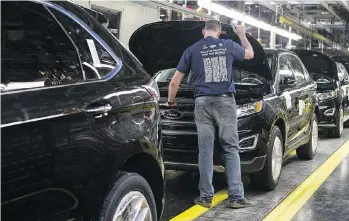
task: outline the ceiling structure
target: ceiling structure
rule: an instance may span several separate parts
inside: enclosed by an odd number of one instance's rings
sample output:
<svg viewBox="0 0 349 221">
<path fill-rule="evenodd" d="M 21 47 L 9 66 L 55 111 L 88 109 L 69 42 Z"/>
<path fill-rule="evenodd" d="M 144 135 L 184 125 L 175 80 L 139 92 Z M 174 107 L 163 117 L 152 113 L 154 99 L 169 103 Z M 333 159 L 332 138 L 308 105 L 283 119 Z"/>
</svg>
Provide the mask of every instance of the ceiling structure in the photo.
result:
<svg viewBox="0 0 349 221">
<path fill-rule="evenodd" d="M 319 47 L 321 46 L 327 49 L 335 48 L 349 51 L 349 0 L 320 0 L 316 1 L 312 0 L 295 1 L 273 0 L 253 0 L 239 1 L 217 0 L 203 0 L 210 1 L 231 9 L 242 12 L 265 23 L 294 33 L 304 37 L 299 41 L 291 41 L 290 46 L 296 46 L 307 47 L 314 44 Z M 265 47 L 269 47 L 269 41 L 271 37 L 271 32 L 247 23 L 248 30 L 254 37 L 258 36 Z M 200 11 L 197 1 L 183 0 L 167 0 L 170 5 L 175 5 L 180 7 L 184 6 L 185 9 L 190 8 L 190 11 Z M 225 22 L 232 22 L 231 18 L 225 16 L 221 13 L 210 12 L 210 9 L 208 15 Z M 276 35 L 276 44 L 281 47 L 285 47 L 285 43 L 290 43 L 288 38 Z M 150 0 L 153 2 L 164 4 L 166 1 Z M 287 23 L 282 23 L 280 17 L 285 17 Z M 201 10 L 199 17 L 204 17 Z M 202 7 L 207 9 L 209 7 Z"/>
<path fill-rule="evenodd" d="M 257 4 L 262 5 L 272 11 L 282 14 L 286 17 L 303 26 L 321 34 L 326 37 L 336 42 L 346 48 L 349 47 L 349 0 L 325 1 L 288 1 L 280 1 L 276 0 L 272 1 L 260 0 L 256 1 L 246 1 L 245 5 L 252 5 Z"/>
</svg>

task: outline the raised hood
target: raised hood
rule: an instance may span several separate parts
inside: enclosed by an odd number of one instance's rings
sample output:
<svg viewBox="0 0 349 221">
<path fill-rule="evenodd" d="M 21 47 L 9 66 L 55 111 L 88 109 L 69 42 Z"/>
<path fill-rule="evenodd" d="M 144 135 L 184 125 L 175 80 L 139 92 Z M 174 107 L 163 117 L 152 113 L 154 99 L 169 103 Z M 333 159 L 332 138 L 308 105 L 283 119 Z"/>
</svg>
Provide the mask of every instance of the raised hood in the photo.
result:
<svg viewBox="0 0 349 221">
<path fill-rule="evenodd" d="M 205 21 L 171 21 L 167 22 L 158 22 L 145 25 L 136 30 L 131 37 L 129 43 L 130 51 L 137 57 L 149 74 L 154 75 L 157 71 L 176 67 L 182 55 L 186 48 L 203 38 L 202 31 L 205 25 Z M 234 68 L 238 68 L 247 71 L 255 73 L 263 77 L 268 80 L 272 79 L 272 77 L 266 58 L 263 48 L 256 39 L 249 35 L 246 35 L 254 50 L 255 57 L 251 60 L 240 62 L 234 62 Z M 230 26 L 223 24 L 220 38 L 233 40 L 240 44 L 239 39 Z"/>
<path fill-rule="evenodd" d="M 332 57 L 334 61 L 342 63 L 346 69 L 349 74 L 349 56 L 345 56 L 345 55 L 343 56 L 336 56 Z"/>
<path fill-rule="evenodd" d="M 336 80 L 338 80 L 338 73 L 336 64 L 334 60 L 328 56 L 320 52 L 314 51 L 312 50 L 296 49 L 292 51 L 294 51 L 302 61 L 305 66 L 307 70 L 310 74 L 321 74 Z"/>
</svg>

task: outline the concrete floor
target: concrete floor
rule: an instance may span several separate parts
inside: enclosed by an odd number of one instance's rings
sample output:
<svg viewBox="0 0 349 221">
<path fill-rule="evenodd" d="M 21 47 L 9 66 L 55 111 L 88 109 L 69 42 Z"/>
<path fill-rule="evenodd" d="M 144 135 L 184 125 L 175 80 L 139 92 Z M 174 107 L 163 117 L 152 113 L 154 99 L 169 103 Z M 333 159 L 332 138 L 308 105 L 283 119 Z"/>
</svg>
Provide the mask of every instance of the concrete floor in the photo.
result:
<svg viewBox="0 0 349 221">
<path fill-rule="evenodd" d="M 287 160 L 284 164 L 279 184 L 275 190 L 270 192 L 255 191 L 249 185 L 248 178 L 244 177 L 245 191 L 245 196 L 253 202 L 253 207 L 236 210 L 228 209 L 225 201 L 213 208 L 196 219 L 197 221 L 222 220 L 232 220 L 257 221 L 261 220 L 304 180 L 330 156 L 334 152 L 344 143 L 349 139 L 349 129 L 345 129 L 341 138 L 337 139 L 327 138 L 323 134 L 320 138 L 317 155 L 313 160 L 307 161 L 301 160 L 294 156 Z M 166 190 L 166 203 L 164 213 L 161 220 L 169 220 L 189 208 L 194 205 L 193 200 L 199 193 L 197 189 L 198 181 L 198 173 L 192 173 L 174 172 L 168 172 L 168 178 Z M 224 174 L 216 174 L 214 180 L 214 185 L 217 192 L 226 186 L 225 182 Z M 346 169 L 338 169 L 342 172 L 333 172 L 335 174 L 345 173 L 346 179 L 338 184 L 344 186 L 349 180 L 349 158 L 341 164 L 347 164 L 340 166 Z M 302 219 L 309 213 L 309 208 L 314 208 L 306 204 L 304 208 L 308 208 L 308 210 L 302 212 L 302 210 L 295 216 L 295 220 L 327 220 L 317 217 L 317 219 Z M 346 193 L 347 198 L 343 199 L 342 203 L 348 208 L 349 199 Z M 332 188 L 330 184 L 325 184 L 330 181 L 326 181 L 320 189 L 325 188 Z M 347 186 L 343 191 L 349 191 L 349 187 Z M 343 176 L 337 175 L 341 180 Z M 335 202 L 332 198 L 330 201 Z M 349 217 L 348 213 L 346 217 Z"/>
<path fill-rule="evenodd" d="M 344 220 L 349 220 L 349 156 L 347 156 L 337 168 L 333 172 L 321 186 L 296 215 L 291 221 L 316 221 L 320 220 L 323 221 Z"/>
</svg>

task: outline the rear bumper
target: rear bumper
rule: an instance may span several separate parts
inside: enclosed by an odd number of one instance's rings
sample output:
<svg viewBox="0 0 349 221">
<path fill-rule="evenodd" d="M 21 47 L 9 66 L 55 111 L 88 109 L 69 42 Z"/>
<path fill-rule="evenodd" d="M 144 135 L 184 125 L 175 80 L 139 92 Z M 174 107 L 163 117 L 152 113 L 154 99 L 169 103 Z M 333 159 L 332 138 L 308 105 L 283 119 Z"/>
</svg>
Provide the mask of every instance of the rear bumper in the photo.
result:
<svg viewBox="0 0 349 221">
<path fill-rule="evenodd" d="M 250 160 L 241 160 L 241 170 L 243 174 L 247 174 L 256 172 L 262 170 L 264 166 L 266 158 L 266 156 L 259 156 L 261 157 L 256 157 Z M 170 170 L 174 170 L 193 171 L 199 171 L 198 164 L 176 162 L 173 162 L 165 161 L 165 167 Z M 223 165 L 214 165 L 214 172 L 225 172 L 225 169 Z"/>
</svg>

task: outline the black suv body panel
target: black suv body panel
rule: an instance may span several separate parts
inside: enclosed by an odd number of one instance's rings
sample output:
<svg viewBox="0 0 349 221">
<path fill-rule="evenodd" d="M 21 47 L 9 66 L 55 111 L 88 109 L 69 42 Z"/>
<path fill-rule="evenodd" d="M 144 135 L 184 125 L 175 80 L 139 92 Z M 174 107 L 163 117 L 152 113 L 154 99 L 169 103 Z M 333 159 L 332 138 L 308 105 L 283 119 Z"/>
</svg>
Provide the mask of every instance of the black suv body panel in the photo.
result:
<svg viewBox="0 0 349 221">
<path fill-rule="evenodd" d="M 339 65 L 334 59 L 323 53 L 317 51 L 309 50 L 298 49 L 294 51 L 300 58 L 309 72 L 317 83 L 317 89 L 319 100 L 319 114 L 320 112 L 319 121 L 319 128 L 328 129 L 332 129 L 340 126 L 341 122 L 341 118 L 340 107 L 343 108 L 343 122 L 347 121 L 349 118 L 348 95 L 348 91 L 349 81 L 347 72 L 345 77 L 339 77 L 339 71 L 340 73 Z M 327 97 L 323 97 L 323 94 L 329 94 L 334 92 L 334 95 Z M 338 57 L 336 58 L 343 62 L 342 57 Z"/>
<path fill-rule="evenodd" d="M 164 171 L 159 110 L 158 101 L 151 92 L 153 79 L 142 68 L 138 61 L 115 39 L 112 46 L 95 39 L 108 52 L 114 56 L 118 56 L 121 62 L 106 78 L 83 82 L 10 90 L 4 90 L 1 94 L 1 176 L 2 220 L 67 220 L 75 218 L 77 220 L 98 220 L 105 198 L 119 171 L 134 172 L 144 177 L 152 188 L 157 206 L 158 218 L 162 214 L 164 199 Z M 1 2 L 3 11 L 17 5 L 18 13 L 7 11 L 12 17 L 19 16 L 28 9 L 33 13 L 37 9 L 48 10 L 70 15 L 70 8 L 81 15 L 69 17 L 78 24 L 84 24 L 77 17 L 82 16 L 95 25 L 100 25 L 80 7 L 69 2 L 52 3 L 48 2 Z M 13 51 L 10 57 L 2 56 L 1 85 L 6 89 L 6 77 L 23 68 L 27 71 L 39 70 L 50 61 L 40 59 L 49 58 L 49 53 L 37 55 L 38 65 L 32 66 L 30 62 L 19 55 L 27 53 L 23 46 Z M 3 33 L 11 29 L 11 23 L 2 22 Z M 45 39 L 40 42 L 35 42 L 40 49 L 44 48 Z M 87 29 L 92 33 L 97 34 L 86 25 L 79 30 Z M 111 34 L 100 26 L 106 37 Z M 118 51 L 108 50 L 117 46 Z M 8 49 L 2 43 L 2 51 Z M 61 64 L 62 60 L 57 59 L 56 63 Z M 2 19 L 7 18 L 4 12 Z M 43 15 L 37 12 L 38 17 Z"/>
</svg>

